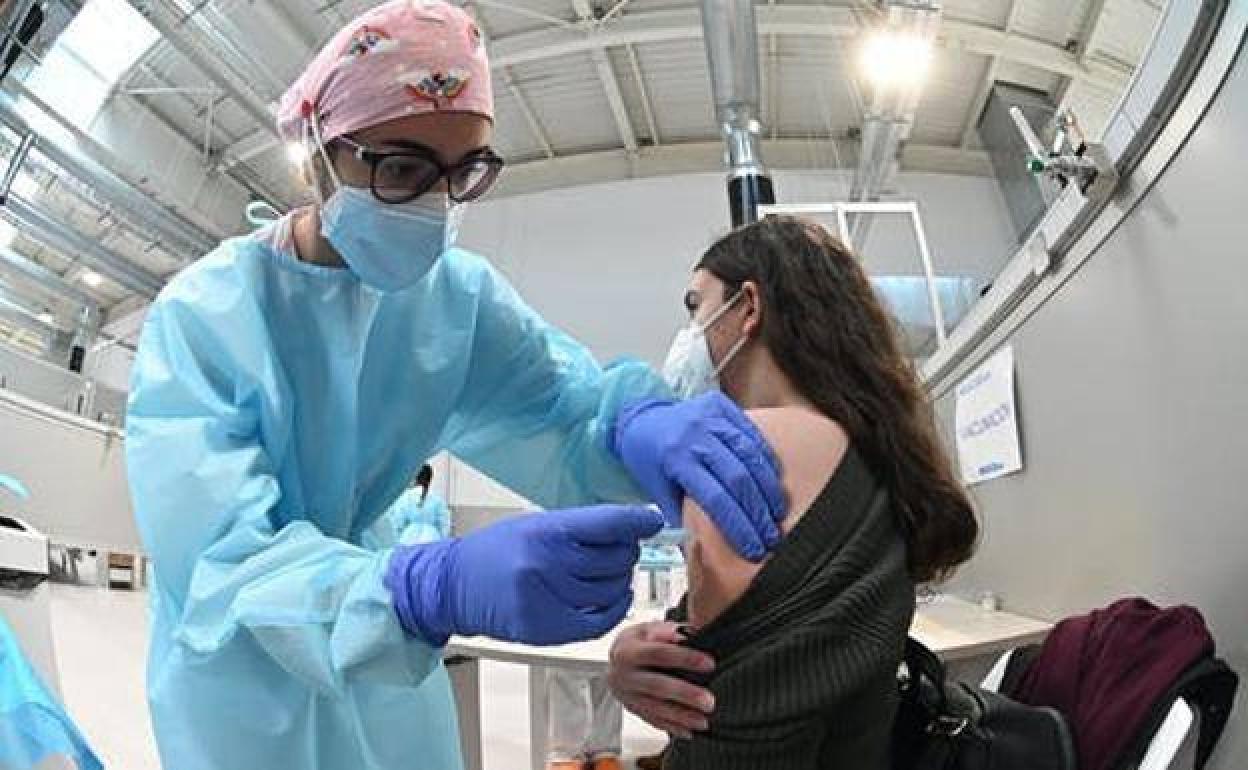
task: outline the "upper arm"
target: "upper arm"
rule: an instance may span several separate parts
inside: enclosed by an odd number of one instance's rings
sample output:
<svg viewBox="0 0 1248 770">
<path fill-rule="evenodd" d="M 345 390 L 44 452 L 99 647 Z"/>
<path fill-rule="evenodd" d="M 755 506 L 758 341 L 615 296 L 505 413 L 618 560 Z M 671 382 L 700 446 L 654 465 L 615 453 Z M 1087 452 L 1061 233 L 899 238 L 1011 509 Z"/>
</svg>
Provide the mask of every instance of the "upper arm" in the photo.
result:
<svg viewBox="0 0 1248 770">
<path fill-rule="evenodd" d="M 689 585 L 688 606 L 689 624 L 695 628 L 705 626 L 744 593 L 755 576 L 762 568 L 762 564 L 751 562 L 737 554 L 702 508 L 689 497 L 683 503 L 683 521 L 687 534 L 686 561 Z"/>
<path fill-rule="evenodd" d="M 790 507 L 790 515 L 782 524 L 783 531 L 789 532 L 823 487 L 839 462 L 848 443 L 842 430 L 831 421 L 809 412 L 792 409 L 751 410 L 747 415 L 756 425 L 775 453 L 782 469 L 782 482 Z M 694 627 L 703 626 L 743 595 L 764 564 L 751 562 L 738 554 L 699 505 L 687 497 L 683 505 L 683 520 L 688 533 L 687 560 L 689 575 L 690 622 Z"/>
</svg>

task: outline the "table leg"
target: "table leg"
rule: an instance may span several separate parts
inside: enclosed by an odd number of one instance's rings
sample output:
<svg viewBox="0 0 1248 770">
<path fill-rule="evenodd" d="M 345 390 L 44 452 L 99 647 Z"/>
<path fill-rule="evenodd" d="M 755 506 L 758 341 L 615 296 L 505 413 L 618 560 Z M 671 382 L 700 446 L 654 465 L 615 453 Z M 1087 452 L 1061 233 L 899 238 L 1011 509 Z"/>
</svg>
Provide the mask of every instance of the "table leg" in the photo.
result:
<svg viewBox="0 0 1248 770">
<path fill-rule="evenodd" d="M 456 656 L 447 659 L 446 663 L 456 703 L 457 715 L 461 739 L 461 747 L 464 763 L 464 770 L 483 770 L 482 727 L 480 693 L 479 660 L 471 657 Z"/>
<path fill-rule="evenodd" d="M 547 753 L 549 707 L 549 694 L 547 680 L 547 667 L 530 664 L 529 670 L 530 735 L 531 761 L 531 770 L 545 770 Z"/>
</svg>

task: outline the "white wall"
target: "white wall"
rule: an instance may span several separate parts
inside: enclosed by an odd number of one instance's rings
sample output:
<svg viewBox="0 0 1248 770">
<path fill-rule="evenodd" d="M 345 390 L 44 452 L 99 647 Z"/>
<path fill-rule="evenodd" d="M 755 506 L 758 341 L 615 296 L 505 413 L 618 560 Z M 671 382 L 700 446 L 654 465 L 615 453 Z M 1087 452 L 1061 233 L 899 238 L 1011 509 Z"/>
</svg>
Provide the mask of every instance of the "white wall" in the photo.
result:
<svg viewBox="0 0 1248 770">
<path fill-rule="evenodd" d="M 1240 50 L 1239 60 L 1197 128 L 1146 195 L 1082 267 L 1013 334 L 1024 471 L 972 488 L 985 532 L 978 553 L 956 576 L 951 588 L 969 596 L 988 589 L 1001 596 L 1008 610 L 1054 619 L 1104 606 L 1120 597 L 1141 595 L 1163 605 L 1186 603 L 1201 609 L 1215 637 L 1220 653 L 1243 678 L 1248 672 L 1248 507 L 1243 490 L 1248 448 L 1248 266 L 1245 256 L 1244 200 L 1248 197 L 1248 178 L 1242 172 L 1243 139 L 1248 133 L 1248 50 Z M 1241 681 L 1237 703 L 1210 770 L 1239 770 L 1248 764 L 1248 685 Z M 950 391 L 936 404 L 944 427 L 951 437 L 956 398 Z"/>
<path fill-rule="evenodd" d="M 469 210 L 460 242 L 487 256 L 513 280 L 521 294 L 548 319 L 583 341 L 603 360 L 629 354 L 659 363 L 673 334 L 683 321 L 681 298 L 689 270 L 710 243 L 730 228 L 723 174 L 714 173 L 620 181 L 484 201 Z M 971 275 L 988 281 L 1012 250 L 1014 235 L 994 179 L 930 174 L 903 174 L 898 183 L 898 199 L 918 200 L 938 272 Z M 844 174 L 820 172 L 782 172 L 776 175 L 777 198 L 782 202 L 826 202 L 844 199 L 847 184 Z M 868 243 L 868 269 L 877 272 L 919 272 L 912 245 L 902 240 L 902 231 L 878 222 Z"/>
</svg>

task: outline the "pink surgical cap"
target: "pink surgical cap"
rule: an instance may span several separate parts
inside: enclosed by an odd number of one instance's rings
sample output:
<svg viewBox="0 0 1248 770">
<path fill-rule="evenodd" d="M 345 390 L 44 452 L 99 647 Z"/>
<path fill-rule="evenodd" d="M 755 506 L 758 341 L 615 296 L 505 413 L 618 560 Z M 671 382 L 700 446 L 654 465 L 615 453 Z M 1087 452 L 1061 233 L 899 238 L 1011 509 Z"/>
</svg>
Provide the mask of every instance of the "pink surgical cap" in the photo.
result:
<svg viewBox="0 0 1248 770">
<path fill-rule="evenodd" d="M 493 99 L 490 70 L 479 28 L 465 11 L 439 0 L 391 0 L 359 16 L 331 39 L 282 98 L 278 115 L 278 128 L 283 138 L 290 142 L 303 138 L 305 119 L 317 115 L 324 141 L 406 116 L 440 111 L 475 113 L 493 120 Z"/>
</svg>

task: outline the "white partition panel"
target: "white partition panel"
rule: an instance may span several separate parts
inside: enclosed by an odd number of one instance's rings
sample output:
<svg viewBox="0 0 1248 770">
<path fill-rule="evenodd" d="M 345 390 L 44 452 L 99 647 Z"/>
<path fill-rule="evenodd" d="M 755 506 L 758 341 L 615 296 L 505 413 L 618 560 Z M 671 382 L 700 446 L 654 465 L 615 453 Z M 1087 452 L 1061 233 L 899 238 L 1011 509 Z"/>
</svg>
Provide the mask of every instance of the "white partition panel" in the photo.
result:
<svg viewBox="0 0 1248 770">
<path fill-rule="evenodd" d="M 57 543 L 89 545 L 108 550 L 142 552 L 131 506 L 124 467 L 124 446 L 121 432 L 97 423 L 70 415 L 11 392 L 0 391 L 0 472 L 20 479 L 31 492 L 31 498 L 23 504 L 19 514 Z"/>
</svg>

